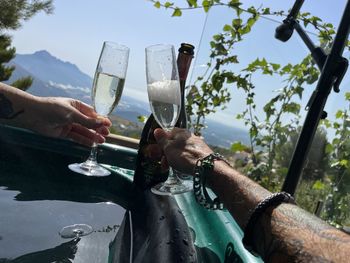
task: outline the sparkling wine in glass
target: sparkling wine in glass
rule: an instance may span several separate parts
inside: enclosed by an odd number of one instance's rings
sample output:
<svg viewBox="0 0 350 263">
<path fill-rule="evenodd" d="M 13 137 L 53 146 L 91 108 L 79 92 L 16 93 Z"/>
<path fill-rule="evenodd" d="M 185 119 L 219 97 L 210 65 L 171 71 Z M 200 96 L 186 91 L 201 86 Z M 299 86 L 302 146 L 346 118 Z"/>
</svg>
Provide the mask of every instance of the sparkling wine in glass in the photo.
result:
<svg viewBox="0 0 350 263">
<path fill-rule="evenodd" d="M 166 131 L 170 131 L 174 128 L 179 116 L 181 104 L 181 96 L 180 83 L 174 47 L 172 45 L 162 44 L 154 45 L 146 48 L 146 66 L 147 88 L 150 106 L 154 117 L 158 124 Z M 151 190 L 154 194 L 166 195 L 183 193 L 191 190 L 191 185 L 187 182 L 183 181 L 176 176 L 171 167 L 170 167 L 168 179 L 164 182 L 154 186 Z"/>
<path fill-rule="evenodd" d="M 111 42 L 104 42 L 95 73 L 91 95 L 94 109 L 99 115 L 108 116 L 119 102 L 122 94 L 127 70 L 129 53 L 129 48 L 123 45 Z M 110 171 L 109 171 L 98 164 L 97 159 L 97 143 L 94 143 L 92 147 L 90 155 L 86 161 L 82 163 L 75 163 L 68 166 L 72 171 L 89 176 L 106 176 L 110 175 Z"/>
</svg>

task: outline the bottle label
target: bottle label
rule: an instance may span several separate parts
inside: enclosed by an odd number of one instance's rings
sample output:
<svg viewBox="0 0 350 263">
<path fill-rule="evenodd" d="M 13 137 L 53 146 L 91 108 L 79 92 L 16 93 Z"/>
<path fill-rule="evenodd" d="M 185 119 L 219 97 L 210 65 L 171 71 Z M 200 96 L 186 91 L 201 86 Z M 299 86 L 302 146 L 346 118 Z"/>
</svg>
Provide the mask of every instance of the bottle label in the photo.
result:
<svg viewBox="0 0 350 263">
<path fill-rule="evenodd" d="M 141 165 L 143 169 L 144 181 L 144 187 L 147 188 L 151 187 L 161 182 L 165 182 L 168 177 L 168 172 L 162 172 L 161 170 L 161 166 L 160 162 L 154 161 L 149 159 L 144 161 Z"/>
<path fill-rule="evenodd" d="M 140 146 L 137 158 L 137 164 L 135 173 L 134 178 L 134 183 L 143 189 L 149 188 L 161 182 L 165 182 L 168 177 L 168 171 L 162 171 L 161 164 L 160 160 L 153 159 L 149 157 L 148 148 L 147 150 L 149 144 Z"/>
</svg>

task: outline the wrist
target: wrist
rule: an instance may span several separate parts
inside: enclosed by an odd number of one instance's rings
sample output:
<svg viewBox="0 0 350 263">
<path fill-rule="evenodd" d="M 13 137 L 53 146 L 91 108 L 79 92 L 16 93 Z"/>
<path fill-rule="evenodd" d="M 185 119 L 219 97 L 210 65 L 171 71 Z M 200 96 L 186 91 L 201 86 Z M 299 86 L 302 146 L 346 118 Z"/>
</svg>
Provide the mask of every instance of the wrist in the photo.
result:
<svg viewBox="0 0 350 263">
<path fill-rule="evenodd" d="M 30 129 L 33 120 L 32 117 L 38 115 L 32 110 L 35 108 L 38 101 L 38 97 L 13 87 L 5 85 L 1 85 L 0 93 L 2 96 L 2 100 L 6 102 L 6 103 L 2 105 L 4 109 L 3 112 L 5 113 L 0 116 L 1 122 L 7 125 L 16 126 L 22 128 Z"/>
<path fill-rule="evenodd" d="M 232 167 L 227 163 L 223 160 L 215 160 L 213 169 L 212 170 L 208 175 L 207 178 L 207 186 L 210 188 L 215 188 L 215 184 L 216 186 L 221 180 L 224 177 L 228 174 L 227 171 L 228 169 L 232 170 Z"/>
<path fill-rule="evenodd" d="M 229 166 L 228 161 L 221 155 L 217 153 L 211 153 L 204 157 L 197 160 L 194 170 L 193 184 L 194 190 L 194 194 L 197 202 L 206 208 L 214 210 L 219 209 L 221 210 L 225 208 L 223 204 L 218 197 L 212 199 L 211 195 L 208 192 L 206 187 L 208 186 L 207 180 L 210 178 L 213 178 L 213 173 L 216 161 L 221 161 L 225 163 Z"/>
<path fill-rule="evenodd" d="M 41 121 L 39 116 L 41 116 L 42 112 L 45 111 L 45 98 L 40 97 L 29 94 L 24 98 L 23 107 L 23 116 L 20 116 L 19 120 L 21 124 L 20 125 L 21 127 L 35 131 L 38 130 L 35 128 L 41 126 Z"/>
</svg>

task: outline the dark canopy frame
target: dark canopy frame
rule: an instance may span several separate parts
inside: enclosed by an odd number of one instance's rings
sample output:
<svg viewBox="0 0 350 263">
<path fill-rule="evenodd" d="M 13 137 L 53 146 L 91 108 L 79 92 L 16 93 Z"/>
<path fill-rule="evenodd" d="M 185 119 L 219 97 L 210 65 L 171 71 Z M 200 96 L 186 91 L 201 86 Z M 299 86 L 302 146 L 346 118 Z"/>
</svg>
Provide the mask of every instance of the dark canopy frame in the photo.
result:
<svg viewBox="0 0 350 263">
<path fill-rule="evenodd" d="M 321 72 L 319 80 L 316 87 L 311 96 L 307 106 L 308 111 L 296 146 L 292 157 L 286 178 L 281 190 L 294 195 L 297 186 L 316 131 L 320 120 L 327 117 L 327 113 L 323 110 L 333 87 L 334 92 L 339 92 L 339 86 L 348 67 L 348 60 L 342 56 L 349 35 L 350 27 L 350 1 L 347 2 L 330 52 L 327 56 L 321 47 L 316 47 L 299 24 L 296 18 L 302 5 L 305 0 L 296 0 L 296 1 L 289 14 L 280 26 L 276 28 L 276 32 L 275 37 L 284 42 L 291 38 L 294 28 L 310 51 L 312 56 Z"/>
</svg>

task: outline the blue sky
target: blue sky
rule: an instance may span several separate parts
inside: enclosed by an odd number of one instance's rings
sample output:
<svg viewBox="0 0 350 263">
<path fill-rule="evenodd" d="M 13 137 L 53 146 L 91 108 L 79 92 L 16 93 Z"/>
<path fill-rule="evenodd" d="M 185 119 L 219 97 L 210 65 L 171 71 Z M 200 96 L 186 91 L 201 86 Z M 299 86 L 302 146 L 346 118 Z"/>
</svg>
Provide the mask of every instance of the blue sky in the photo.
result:
<svg viewBox="0 0 350 263">
<path fill-rule="evenodd" d="M 120 42 L 130 47 L 131 51 L 125 90 L 125 94 L 140 94 L 134 91 L 140 90 L 142 95 L 146 90 L 144 66 L 144 48 L 149 45 L 157 43 L 170 43 L 176 46 L 185 41 L 196 44 L 198 41 L 205 16 L 204 12 L 194 12 L 179 19 L 171 18 L 170 13 L 155 8 L 150 2 L 142 0 L 110 0 L 96 1 L 76 0 L 72 1 L 64 0 L 58 1 L 54 1 L 55 10 L 53 15 L 40 14 L 29 21 L 24 23 L 21 29 L 13 33 L 13 43 L 19 53 L 30 53 L 42 49 L 46 49 L 53 55 L 76 64 L 84 72 L 93 76 L 98 56 L 104 40 Z"/>
<path fill-rule="evenodd" d="M 72 1 L 64 0 L 54 1 L 55 10 L 52 15 L 40 14 L 24 23 L 21 29 L 10 33 L 13 37 L 13 43 L 19 54 L 33 53 L 38 50 L 46 49 L 52 54 L 60 59 L 74 63 L 84 72 L 93 76 L 100 49 L 104 40 L 116 41 L 128 45 L 131 49 L 128 73 L 124 91 L 126 95 L 133 96 L 143 100 L 147 100 L 144 61 L 144 48 L 149 45 L 157 43 L 170 43 L 178 47 L 182 41 L 194 44 L 197 52 L 194 68 L 194 73 L 200 71 L 200 65 L 206 62 L 206 56 L 209 50 L 207 44 L 212 34 L 220 31 L 223 25 L 230 22 L 233 14 L 222 8 L 213 9 L 208 16 L 206 26 L 204 27 L 206 15 L 203 10 L 187 11 L 179 18 L 171 18 L 171 11 L 167 11 L 153 7 L 152 3 L 146 0 L 76 0 Z M 297 61 L 309 52 L 296 34 L 285 44 L 274 39 L 274 29 L 278 25 L 263 18 L 246 40 L 237 50 L 242 65 L 257 57 L 265 57 L 273 62 L 281 63 Z M 346 0 L 326 1 L 316 1 L 306 0 L 301 11 L 308 11 L 328 22 L 338 25 Z M 219 113 L 211 117 L 226 123 L 228 119 L 234 121 L 234 115 L 241 110 L 244 105 L 244 101 L 239 99 L 241 94 L 233 92 L 232 101 L 227 110 Z M 271 91 L 279 87 L 281 80 L 273 79 L 262 79 L 258 81 L 261 85 L 259 98 L 262 104 L 271 95 Z M 287 10 L 293 5 L 294 1 L 286 0 L 269 0 L 263 1 L 245 0 L 243 5 L 247 6 L 261 2 L 275 10 Z M 335 102 L 338 96 L 330 99 L 330 105 Z M 178 0 L 179 5 L 185 6 L 185 1 Z M 199 41 L 203 30 L 203 39 L 199 47 Z M 283 18 L 274 18 L 281 21 Z"/>
</svg>

